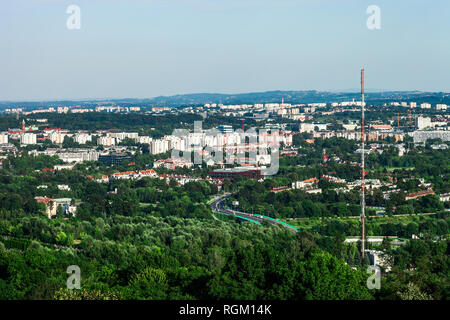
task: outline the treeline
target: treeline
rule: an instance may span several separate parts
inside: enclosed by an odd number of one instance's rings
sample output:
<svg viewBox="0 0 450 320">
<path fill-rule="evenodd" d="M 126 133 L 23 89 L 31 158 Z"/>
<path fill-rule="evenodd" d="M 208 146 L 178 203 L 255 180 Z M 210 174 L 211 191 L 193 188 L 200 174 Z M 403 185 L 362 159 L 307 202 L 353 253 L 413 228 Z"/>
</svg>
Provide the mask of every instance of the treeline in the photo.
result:
<svg viewBox="0 0 450 320">
<path fill-rule="evenodd" d="M 27 248 L 13 249 L 0 242 L 0 299 L 7 299 L 104 299 L 371 299 L 372 295 L 365 285 L 366 274 L 359 270 L 353 270 L 341 260 L 320 249 L 311 237 L 304 233 L 296 234 L 277 227 L 265 228 L 249 224 L 235 224 L 212 220 L 203 220 L 172 217 L 118 217 L 62 220 L 51 222 L 41 217 L 15 216 L 8 219 L 9 229 L 21 230 L 22 237 L 28 236 L 34 239 Z M 80 243 L 75 247 L 55 249 L 41 244 L 48 232 L 56 236 L 62 232 L 72 234 Z M 78 265 L 81 270 L 81 290 L 70 291 L 65 289 L 67 277 L 66 268 L 70 265 Z"/>
<path fill-rule="evenodd" d="M 445 236 L 449 233 L 450 219 L 450 215 L 445 212 L 431 216 L 411 217 L 408 222 L 399 222 L 394 219 L 385 220 L 380 218 L 375 218 L 367 220 L 366 225 L 366 232 L 368 236 L 396 236 L 410 239 L 412 235 L 425 234 L 428 238 L 432 239 L 437 236 Z M 354 221 L 331 219 L 333 220 L 326 220 L 319 224 L 313 226 L 310 231 L 311 232 L 326 236 L 335 236 L 339 235 L 350 236 L 354 236 L 361 233 L 361 225 L 359 219 L 354 219 Z"/>
<path fill-rule="evenodd" d="M 208 208 L 205 203 L 211 196 L 217 193 L 217 186 L 206 181 L 192 182 L 187 183 L 180 187 L 175 180 L 169 180 L 169 183 L 165 180 L 146 178 L 137 181 L 127 180 L 122 180 L 114 181 L 108 185 L 104 185 L 93 182 L 87 182 L 84 187 L 85 191 L 81 196 L 82 203 L 77 210 L 77 217 L 86 218 L 93 216 L 101 217 L 118 215 L 131 216 L 150 214 L 154 216 L 171 216 L 205 218 L 211 218 Z"/>
<path fill-rule="evenodd" d="M 91 112 L 80 114 L 47 114 L 46 117 L 49 120 L 46 126 L 66 129 L 71 130 L 84 130 L 93 131 L 98 130 L 119 129 L 125 131 L 132 131 L 139 132 L 140 135 L 150 135 L 157 138 L 164 135 L 172 134 L 173 130 L 177 128 L 183 129 L 184 128 L 193 127 L 194 121 L 198 121 L 202 119 L 201 115 L 189 114 L 183 114 L 177 115 L 173 114 L 161 115 L 135 114 L 126 114 L 104 113 Z M 36 119 L 40 116 L 34 116 Z"/>
</svg>

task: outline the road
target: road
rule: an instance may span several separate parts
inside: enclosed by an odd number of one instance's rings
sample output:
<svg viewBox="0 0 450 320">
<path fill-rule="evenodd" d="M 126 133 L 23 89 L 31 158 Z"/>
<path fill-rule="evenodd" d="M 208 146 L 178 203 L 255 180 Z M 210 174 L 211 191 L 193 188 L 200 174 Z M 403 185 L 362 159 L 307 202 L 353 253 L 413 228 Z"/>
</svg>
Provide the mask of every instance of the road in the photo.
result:
<svg viewBox="0 0 450 320">
<path fill-rule="evenodd" d="M 210 206 L 213 212 L 227 215 L 231 215 L 235 216 L 239 218 L 244 218 L 253 221 L 257 223 L 261 223 L 265 221 L 275 225 L 281 225 L 295 232 L 298 232 L 298 229 L 283 222 L 259 215 L 250 214 L 229 209 L 229 208 L 224 205 L 224 200 L 231 196 L 230 192 L 223 195 L 215 198 L 210 202 Z"/>
</svg>

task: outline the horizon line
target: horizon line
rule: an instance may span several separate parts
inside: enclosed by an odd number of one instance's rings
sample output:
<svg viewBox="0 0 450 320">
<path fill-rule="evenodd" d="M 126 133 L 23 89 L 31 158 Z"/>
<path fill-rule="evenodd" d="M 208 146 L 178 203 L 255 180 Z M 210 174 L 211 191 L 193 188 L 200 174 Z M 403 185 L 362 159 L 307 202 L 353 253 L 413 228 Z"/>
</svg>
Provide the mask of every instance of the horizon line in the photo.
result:
<svg viewBox="0 0 450 320">
<path fill-rule="evenodd" d="M 19 100 L 21 99 L 13 100 L 0 100 L 0 103 L 28 103 L 51 102 L 71 101 L 75 102 L 92 101 L 100 101 L 129 100 L 150 100 L 160 98 L 169 98 L 178 96 L 201 95 L 239 95 L 263 93 L 278 92 L 311 92 L 330 93 L 335 94 L 339 93 L 348 94 L 352 94 L 359 93 L 360 89 L 358 87 L 353 89 L 331 90 L 319 90 L 315 89 L 303 90 L 278 90 L 254 91 L 234 93 L 206 92 L 180 93 L 169 95 L 161 95 L 149 97 L 120 97 L 112 98 L 114 97 L 77 98 L 35 99 Z M 392 92 L 410 93 L 415 92 L 419 93 L 450 94 L 450 92 L 442 91 L 427 91 L 415 89 L 413 90 L 389 90 L 369 88 L 365 90 L 368 93 L 394 93 Z"/>
</svg>

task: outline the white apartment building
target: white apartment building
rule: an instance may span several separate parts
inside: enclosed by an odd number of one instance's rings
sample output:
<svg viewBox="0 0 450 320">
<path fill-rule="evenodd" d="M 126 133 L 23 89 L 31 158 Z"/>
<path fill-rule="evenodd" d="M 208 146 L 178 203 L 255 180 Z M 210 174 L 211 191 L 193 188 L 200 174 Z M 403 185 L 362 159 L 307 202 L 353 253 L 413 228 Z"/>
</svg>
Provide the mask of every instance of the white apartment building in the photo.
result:
<svg viewBox="0 0 450 320">
<path fill-rule="evenodd" d="M 61 133 L 61 131 L 57 130 L 58 131 L 53 131 L 49 133 L 49 139 L 53 142 L 51 143 L 59 144 L 63 143 L 64 139 L 64 138 L 66 135 L 65 133 Z"/>
<path fill-rule="evenodd" d="M 430 128 L 432 126 L 431 119 L 432 118 L 426 117 L 418 117 L 417 120 L 417 126 L 419 130 L 421 130 L 426 128 Z"/>
<path fill-rule="evenodd" d="M 153 139 L 149 136 L 138 136 L 136 140 L 137 143 L 144 144 L 151 144 L 152 140 Z"/>
<path fill-rule="evenodd" d="M 302 133 L 304 132 L 308 132 L 310 133 L 316 131 L 315 128 L 317 127 L 318 129 L 317 131 L 323 131 L 327 130 L 327 124 L 311 123 L 301 123 L 300 126 L 300 130 L 298 130 Z"/>
<path fill-rule="evenodd" d="M 67 106 L 65 107 L 57 107 L 57 113 L 68 113 L 69 109 Z"/>
<path fill-rule="evenodd" d="M 0 135 L 0 144 L 8 144 L 8 133 L 6 132 L 1 132 Z"/>
<path fill-rule="evenodd" d="M 151 153 L 154 154 L 159 154 L 167 152 L 169 149 L 169 141 L 160 139 L 156 139 L 151 142 Z"/>
<path fill-rule="evenodd" d="M 344 106 L 342 107 L 349 106 L 361 106 L 362 104 L 362 102 L 360 101 L 356 101 L 352 100 L 354 101 L 350 101 L 342 102 L 338 105 L 340 106 Z"/>
<path fill-rule="evenodd" d="M 411 132 L 408 134 L 413 137 L 414 141 L 414 143 L 421 143 L 425 142 L 429 139 L 440 139 L 444 141 L 450 141 L 450 131 L 446 130 L 423 131 L 422 131 L 418 130 L 417 131 Z"/>
<path fill-rule="evenodd" d="M 110 135 L 106 135 L 108 136 L 103 136 L 98 138 L 97 143 L 98 145 L 107 146 L 112 146 L 116 145 L 116 138 L 115 138 Z"/>
<path fill-rule="evenodd" d="M 302 181 L 297 181 L 292 183 L 292 188 L 295 189 L 311 189 L 318 183 L 318 179 L 316 178 L 312 178 Z"/>
<path fill-rule="evenodd" d="M 92 112 L 93 110 L 94 109 L 89 109 L 85 108 L 81 109 L 77 108 L 79 109 L 71 109 L 71 112 L 74 113 L 83 113 Z"/>
<path fill-rule="evenodd" d="M 312 103 L 308 104 L 309 107 L 313 107 L 322 108 L 326 107 L 327 104 L 325 103 Z"/>
<path fill-rule="evenodd" d="M 84 152 L 70 152 L 56 153 L 57 156 L 62 160 L 67 163 L 77 163 L 85 161 L 97 161 L 99 156 L 99 152 L 95 151 L 88 151 Z"/>
<path fill-rule="evenodd" d="M 127 138 L 137 140 L 138 138 L 138 133 L 134 132 L 113 132 L 115 133 L 110 133 L 111 137 L 118 138 L 116 139 L 123 140 Z"/>
<path fill-rule="evenodd" d="M 267 133 L 261 133 L 258 135 L 259 143 L 271 146 L 279 146 L 282 142 L 286 145 L 292 145 L 292 134 L 288 133 L 280 132 L 278 133 L 269 134 Z"/>
<path fill-rule="evenodd" d="M 92 141 L 92 135 L 85 133 L 76 133 L 73 138 L 76 143 L 81 144 L 86 144 L 86 142 L 91 141 Z"/>
<path fill-rule="evenodd" d="M 381 188 L 382 186 L 382 184 L 380 180 L 378 179 L 365 179 L 365 186 L 367 189 L 368 190 Z M 361 186 L 362 182 L 361 180 L 355 180 L 357 181 L 350 182 L 348 183 L 348 187 L 352 189 L 353 188 L 357 187 L 358 188 Z"/>
<path fill-rule="evenodd" d="M 37 140 L 37 138 L 36 134 L 32 133 L 25 133 L 23 134 L 22 134 L 20 139 L 21 143 L 21 144 L 25 145 L 36 144 Z"/>
<path fill-rule="evenodd" d="M 450 193 L 445 193 L 447 194 L 441 194 L 439 197 L 441 202 L 450 202 Z"/>
<path fill-rule="evenodd" d="M 445 104 L 436 104 L 436 110 L 446 111 L 447 109 L 447 105 Z"/>
<path fill-rule="evenodd" d="M 431 109 L 431 104 L 427 103 L 423 103 L 419 106 L 423 109 Z"/>
<path fill-rule="evenodd" d="M 172 136 L 166 136 L 165 135 L 164 140 L 168 141 L 168 148 L 169 150 L 172 149 L 183 151 L 187 150 L 186 149 L 187 142 L 185 138 L 171 135 Z"/>
</svg>

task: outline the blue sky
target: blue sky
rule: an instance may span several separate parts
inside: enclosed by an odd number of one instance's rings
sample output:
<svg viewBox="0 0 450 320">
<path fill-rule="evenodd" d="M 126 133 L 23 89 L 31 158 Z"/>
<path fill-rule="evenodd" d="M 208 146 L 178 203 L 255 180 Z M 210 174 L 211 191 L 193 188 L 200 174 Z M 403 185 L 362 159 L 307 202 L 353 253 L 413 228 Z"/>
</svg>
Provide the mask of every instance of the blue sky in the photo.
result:
<svg viewBox="0 0 450 320">
<path fill-rule="evenodd" d="M 0 0 L 0 100 L 34 100 L 102 98 L 141 98 L 175 94 L 204 92 L 233 93 L 274 90 L 339 90 L 359 87 L 359 68 L 366 67 L 366 87 L 390 90 L 450 91 L 450 0 L 371 0 L 91 0 Z M 72 3 L 81 8 L 81 30 L 68 30 L 66 9 Z M 381 8 L 381 30 L 368 30 L 366 8 L 373 4 Z"/>
</svg>

